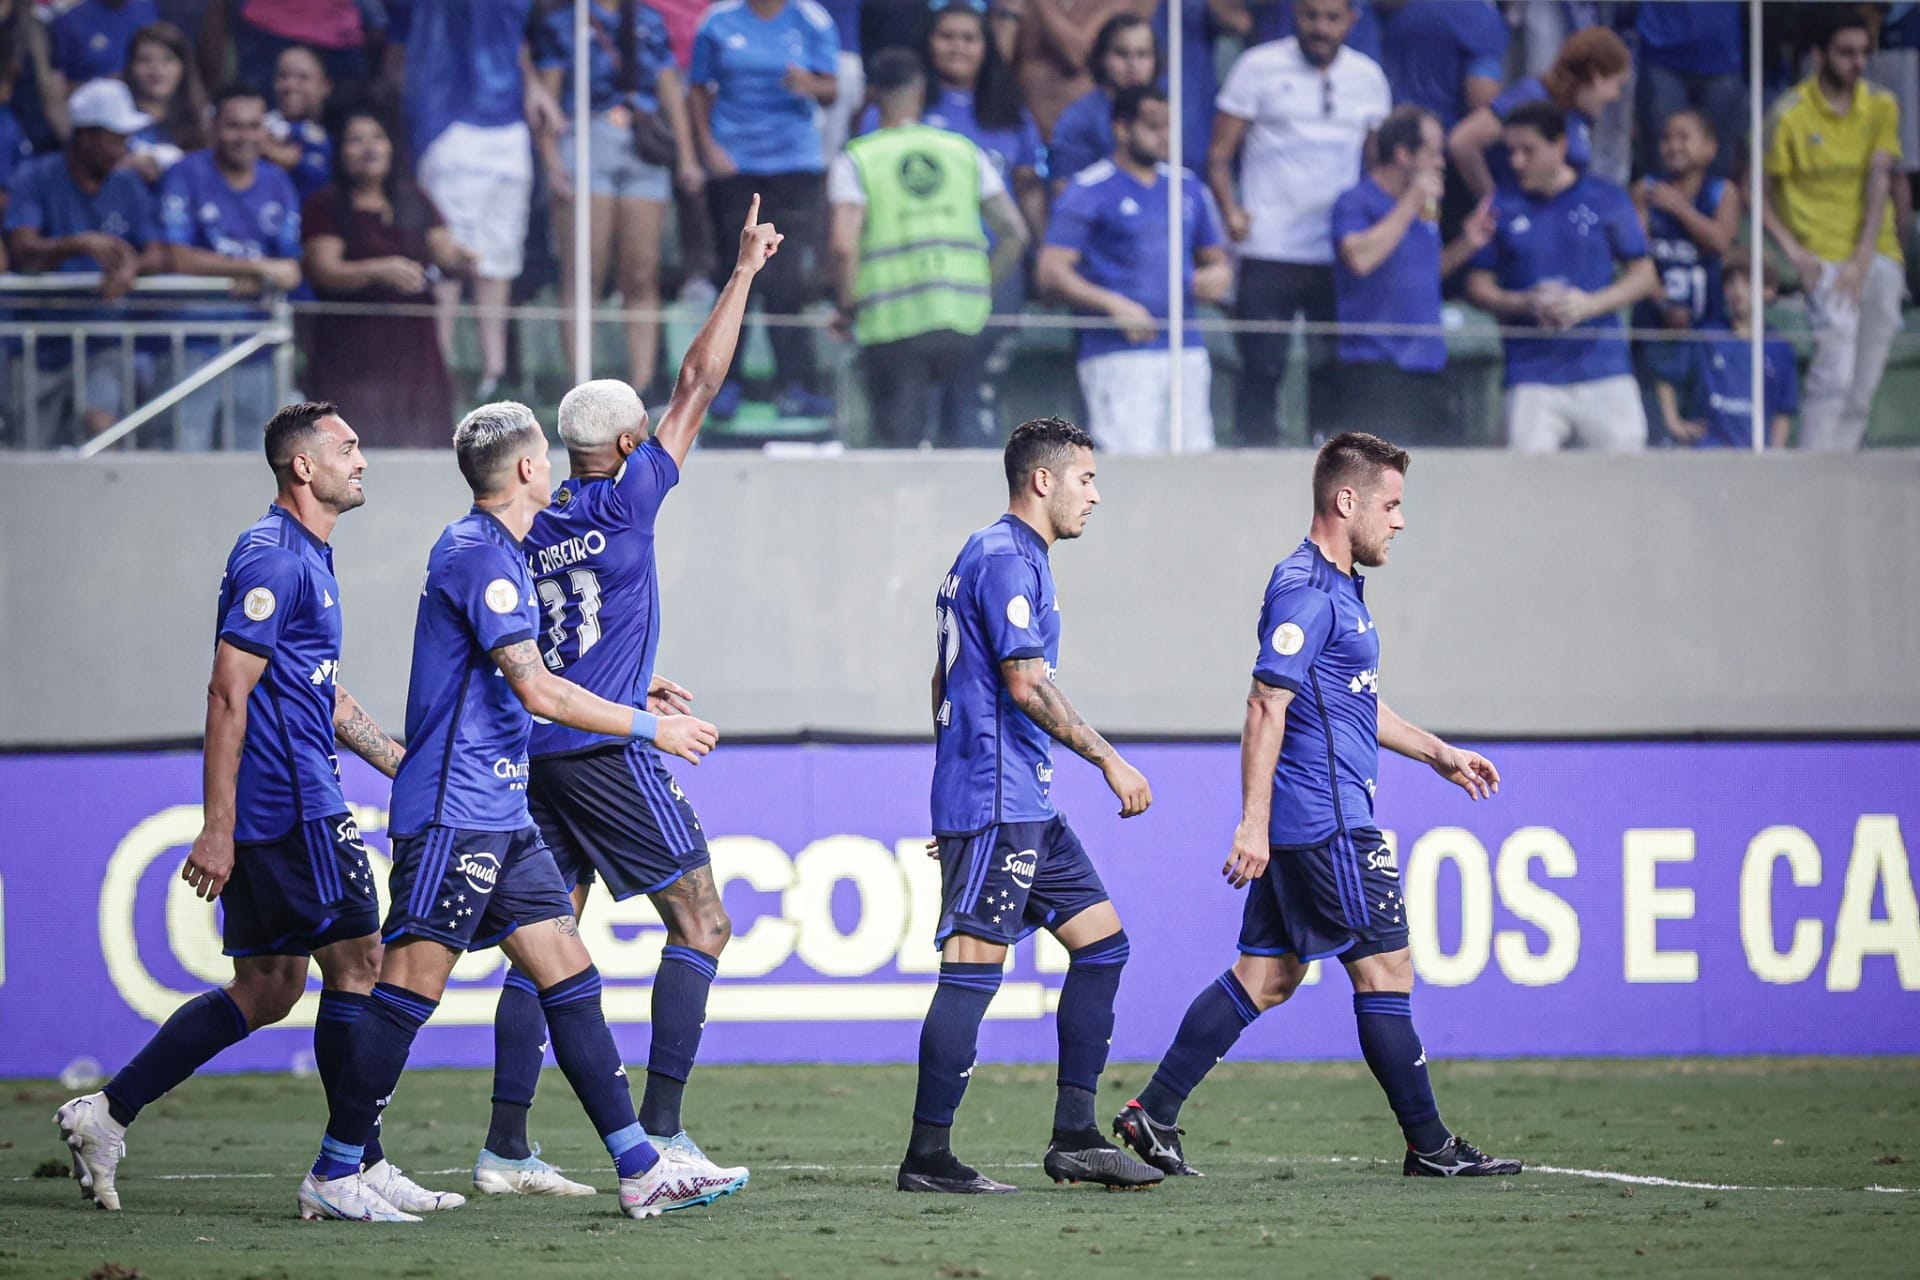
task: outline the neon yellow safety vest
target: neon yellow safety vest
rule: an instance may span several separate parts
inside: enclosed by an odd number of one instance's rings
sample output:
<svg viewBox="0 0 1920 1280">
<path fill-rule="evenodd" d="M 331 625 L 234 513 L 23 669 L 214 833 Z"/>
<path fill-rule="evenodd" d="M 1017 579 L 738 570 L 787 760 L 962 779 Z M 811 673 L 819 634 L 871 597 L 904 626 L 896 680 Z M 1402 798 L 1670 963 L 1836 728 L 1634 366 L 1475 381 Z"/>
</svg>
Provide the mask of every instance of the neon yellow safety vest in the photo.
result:
<svg viewBox="0 0 1920 1280">
<path fill-rule="evenodd" d="M 989 262 L 981 215 L 979 161 L 976 146 L 964 136 L 918 124 L 880 129 L 847 144 L 867 199 L 856 285 L 855 337 L 862 346 L 884 344 L 941 329 L 972 336 L 983 330 L 991 309 Z"/>
</svg>

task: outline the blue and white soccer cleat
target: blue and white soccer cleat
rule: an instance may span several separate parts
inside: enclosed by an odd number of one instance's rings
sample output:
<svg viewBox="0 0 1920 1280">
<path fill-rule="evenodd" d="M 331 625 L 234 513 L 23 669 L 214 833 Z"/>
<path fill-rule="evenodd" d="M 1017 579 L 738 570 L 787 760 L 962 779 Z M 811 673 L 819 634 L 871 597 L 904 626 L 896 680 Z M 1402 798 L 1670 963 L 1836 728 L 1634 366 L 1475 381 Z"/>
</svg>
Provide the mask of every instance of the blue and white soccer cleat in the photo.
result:
<svg viewBox="0 0 1920 1280">
<path fill-rule="evenodd" d="M 588 1196 L 596 1193 L 593 1186 L 571 1180 L 539 1158 L 539 1145 L 534 1143 L 531 1155 L 523 1159 L 510 1160 L 483 1149 L 476 1162 L 472 1184 L 478 1192 L 489 1195 L 512 1194 L 543 1196 Z"/>
<path fill-rule="evenodd" d="M 324 1219 L 366 1222 L 420 1222 L 419 1217 L 396 1208 L 382 1197 L 358 1172 L 331 1179 L 320 1178 L 309 1172 L 302 1181 L 297 1198 L 300 1218 L 304 1220 Z"/>
<path fill-rule="evenodd" d="M 70 1100 L 58 1109 L 54 1118 L 65 1144 L 70 1151 L 74 1174 L 83 1196 L 103 1210 L 118 1211 L 121 1207 L 116 1187 L 117 1164 L 125 1157 L 125 1127 L 112 1120 L 104 1093 L 98 1092 Z"/>
<path fill-rule="evenodd" d="M 707 1177 L 725 1179 L 726 1186 L 714 1194 L 716 1198 L 733 1194 L 746 1186 L 750 1178 L 749 1168 L 742 1166 L 719 1166 L 709 1158 L 685 1131 L 681 1130 L 662 1147 L 663 1154 L 677 1158 L 701 1170 Z"/>
<path fill-rule="evenodd" d="M 736 1188 L 727 1173 L 708 1162 L 697 1164 L 678 1153 L 662 1148 L 655 1164 L 642 1174 L 621 1179 L 619 1194 L 622 1211 L 629 1217 L 640 1219 L 655 1217 L 665 1212 L 707 1205 Z"/>
<path fill-rule="evenodd" d="M 384 1159 L 362 1170 L 364 1181 L 393 1207 L 404 1212 L 416 1214 L 458 1208 L 466 1203 L 466 1198 L 458 1193 L 430 1191 L 406 1177 L 398 1167 Z"/>
</svg>

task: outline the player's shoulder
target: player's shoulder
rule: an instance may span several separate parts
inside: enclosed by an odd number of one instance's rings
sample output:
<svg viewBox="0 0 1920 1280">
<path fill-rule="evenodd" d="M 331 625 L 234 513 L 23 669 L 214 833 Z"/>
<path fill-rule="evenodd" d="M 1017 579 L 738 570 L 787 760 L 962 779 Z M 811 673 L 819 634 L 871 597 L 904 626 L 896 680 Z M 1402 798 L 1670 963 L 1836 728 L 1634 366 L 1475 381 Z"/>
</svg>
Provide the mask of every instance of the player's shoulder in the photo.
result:
<svg viewBox="0 0 1920 1280">
<path fill-rule="evenodd" d="M 1330 601 L 1338 573 L 1311 541 L 1304 541 L 1300 547 L 1279 562 L 1270 575 L 1266 596 L 1268 602 L 1294 597 L 1311 602 L 1315 598 Z"/>
<path fill-rule="evenodd" d="M 799 0 L 794 7 L 800 17 L 817 31 L 834 30 L 835 24 L 831 14 L 816 0 Z"/>
<path fill-rule="evenodd" d="M 1072 178 L 1069 190 L 1091 192 L 1108 184 L 1118 175 L 1118 168 L 1110 158 L 1100 160 L 1086 167 Z"/>
<path fill-rule="evenodd" d="M 476 563 L 499 562 L 525 563 L 512 541 L 494 518 L 482 512 L 471 512 L 448 524 L 435 544 L 430 559 L 430 569 L 452 572 Z"/>
<path fill-rule="evenodd" d="M 738 23 L 745 8 L 744 0 L 722 0 L 709 7 L 699 24 L 698 30 L 703 33 L 709 30 L 718 31 Z"/>
</svg>

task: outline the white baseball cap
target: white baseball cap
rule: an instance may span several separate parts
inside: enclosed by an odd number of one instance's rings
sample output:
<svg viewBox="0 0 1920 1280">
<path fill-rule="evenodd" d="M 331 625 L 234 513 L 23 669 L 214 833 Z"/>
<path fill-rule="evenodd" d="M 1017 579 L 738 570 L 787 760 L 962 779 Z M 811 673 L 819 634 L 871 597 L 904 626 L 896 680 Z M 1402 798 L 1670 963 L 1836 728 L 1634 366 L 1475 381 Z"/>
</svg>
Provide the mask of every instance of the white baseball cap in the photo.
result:
<svg viewBox="0 0 1920 1280">
<path fill-rule="evenodd" d="M 142 131 L 152 123 L 152 117 L 138 110 L 128 86 L 120 80 L 104 78 L 86 82 L 71 94 L 68 104 L 69 117 L 73 128 L 102 128 L 121 135 L 131 135 Z"/>
</svg>

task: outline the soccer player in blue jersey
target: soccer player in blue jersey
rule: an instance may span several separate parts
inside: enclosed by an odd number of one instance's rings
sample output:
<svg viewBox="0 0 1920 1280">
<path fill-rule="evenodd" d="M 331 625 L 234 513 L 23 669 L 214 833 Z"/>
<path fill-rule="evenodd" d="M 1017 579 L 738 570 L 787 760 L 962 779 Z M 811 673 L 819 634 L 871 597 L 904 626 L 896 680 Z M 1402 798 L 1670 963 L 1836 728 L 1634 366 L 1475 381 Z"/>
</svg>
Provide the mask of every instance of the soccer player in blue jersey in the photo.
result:
<svg viewBox="0 0 1920 1280">
<path fill-rule="evenodd" d="M 572 473 L 533 522 L 524 544 L 543 616 L 538 642 L 548 668 L 611 702 L 661 712 L 686 709 L 686 691 L 653 672 L 661 628 L 654 523 L 679 475 L 732 359 L 751 285 L 767 256 L 756 238 L 744 237 L 734 271 L 683 362 L 673 397 L 655 434 L 635 389 L 619 381 L 593 381 L 572 389 L 561 401 L 558 426 Z M 644 1129 L 697 1164 L 709 1163 L 684 1130 L 680 1105 L 700 1042 L 709 989 L 732 928 L 713 877 L 704 831 L 681 788 L 649 744 L 542 722 L 531 733 L 528 796 L 531 813 L 570 887 L 577 916 L 597 875 L 617 901 L 646 893 L 661 915 L 668 937 L 653 985 L 648 1073 L 639 1118 Z M 590 1194 L 540 1160 L 527 1140 L 527 1115 L 539 1077 L 546 1025 L 531 977 L 517 968 L 508 974 L 496 1015 L 496 1058 L 491 1124 L 474 1172 L 474 1187 L 485 1193 Z M 746 1169 L 727 1169 L 731 1190 L 746 1185 Z"/>
<path fill-rule="evenodd" d="M 1173 1175 L 1197 1174 L 1182 1157 L 1177 1120 L 1184 1100 L 1260 1013 L 1290 998 L 1313 960 L 1339 958 L 1350 977 L 1363 1056 L 1387 1096 L 1407 1141 L 1406 1176 L 1481 1176 L 1519 1173 L 1520 1161 L 1489 1158 L 1444 1126 L 1429 1083 L 1426 1054 L 1411 1020 L 1413 973 L 1397 864 L 1374 822 L 1373 801 L 1379 747 L 1422 761 L 1477 800 L 1496 793 L 1500 777 L 1492 762 L 1411 725 L 1378 699 L 1380 644 L 1356 568 L 1384 565 L 1391 540 L 1405 525 L 1401 507 L 1408 453 L 1373 435 L 1346 432 L 1323 445 L 1313 473 L 1314 514 L 1307 540 L 1276 567 L 1267 589 L 1241 747 L 1242 812 L 1222 874 L 1247 890 L 1236 963 L 1197 996 L 1147 1088 L 1114 1119 L 1113 1128 L 1146 1161 Z"/>
<path fill-rule="evenodd" d="M 603 738 L 642 739 L 697 764 L 718 738 L 714 727 L 687 715 L 660 716 L 602 698 L 552 672 L 535 641 L 545 626 L 523 541 L 553 496 L 547 438 L 526 406 L 503 401 L 475 408 L 455 430 L 455 454 L 475 500 L 471 511 L 448 526 L 432 550 L 417 616 L 407 709 L 408 753 L 396 775 L 390 824 L 394 839 L 391 903 L 383 934 L 387 947 L 369 1011 L 354 1027 L 345 1084 L 332 1095 L 326 1136 L 297 1197 L 302 1216 L 387 1221 L 418 1220 L 369 1201 L 357 1170 L 380 1109 L 399 1083 L 413 1039 L 435 1009 L 458 956 L 472 948 L 499 945 L 537 990 L 557 1061 L 615 1162 L 621 1211 L 638 1219 L 713 1200 L 732 1183 L 672 1149 L 655 1149 L 636 1118 L 619 1052 L 603 1018 L 600 977 L 581 941 L 565 882 L 527 809 L 528 747 L 535 716 Z M 742 233 L 743 247 L 771 257 L 781 239 L 771 224 L 758 224 L 755 200 Z"/>
<path fill-rule="evenodd" d="M 329 1097 L 341 1082 L 350 1025 L 366 1008 L 380 962 L 377 909 L 367 853 L 341 791 L 334 747 L 344 745 L 391 778 L 404 753 L 338 682 L 343 612 L 328 539 L 340 515 L 363 504 L 366 463 L 357 436 L 332 403 L 305 403 L 281 409 L 265 427 L 265 453 L 279 485 L 275 502 L 238 539 L 228 559 L 216 616 L 216 646 L 205 728 L 203 825 L 181 875 L 206 900 L 222 900 L 224 952 L 233 958 L 234 979 L 182 1006 L 102 1091 L 66 1102 L 56 1115 L 84 1193 L 103 1209 L 119 1210 L 116 1169 L 125 1152 L 125 1133 L 140 1111 L 253 1030 L 282 1021 L 305 992 L 309 957 L 320 965 L 323 987 L 315 1033 L 315 1059 Z M 386 1161 L 374 1136 L 362 1152 L 372 1196 L 417 1212 L 459 1206 L 462 1196 L 424 1191 Z"/>
<path fill-rule="evenodd" d="M 1143 813 L 1152 801 L 1147 780 L 1078 714 L 1055 684 L 1061 626 L 1048 556 L 1055 542 L 1080 536 L 1098 499 L 1092 437 L 1069 422 L 1047 417 L 1017 427 L 1004 449 L 1010 508 L 997 522 L 971 535 L 938 590 L 936 660 L 931 684 L 936 752 L 931 794 L 933 846 L 942 866 L 943 908 L 935 939 L 942 953 L 938 984 L 920 1036 L 918 1083 L 909 1148 L 896 1177 L 901 1191 L 972 1194 L 1016 1192 L 960 1162 L 950 1147 L 951 1126 L 974 1064 L 979 1024 L 1001 980 L 1007 946 L 1044 927 L 1069 950 L 1071 961 L 1058 1003 L 1059 1072 L 1052 1138 L 1042 1164 L 1051 1178 L 1124 1187 L 1150 1186 L 1162 1177 L 1103 1140 L 1095 1119 L 1095 1090 L 1107 1059 L 1117 987 L 1130 950 L 1126 933 L 1086 852 L 1051 800 L 1051 738 L 1100 768 L 1127 818 Z"/>
</svg>

